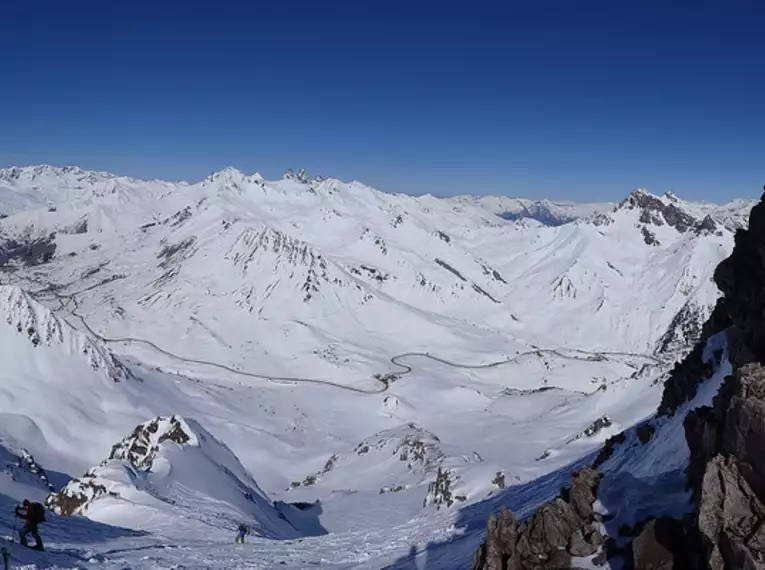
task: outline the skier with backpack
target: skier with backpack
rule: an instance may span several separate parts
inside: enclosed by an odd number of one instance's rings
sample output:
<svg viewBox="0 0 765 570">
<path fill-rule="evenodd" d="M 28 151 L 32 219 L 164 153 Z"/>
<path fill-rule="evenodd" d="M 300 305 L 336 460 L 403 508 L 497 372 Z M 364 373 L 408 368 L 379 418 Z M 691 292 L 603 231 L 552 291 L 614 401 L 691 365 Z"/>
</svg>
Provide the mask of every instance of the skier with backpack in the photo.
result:
<svg viewBox="0 0 765 570">
<path fill-rule="evenodd" d="M 35 547 L 29 547 L 40 551 L 44 550 L 43 543 L 38 531 L 38 523 L 46 522 L 44 506 L 38 502 L 31 502 L 25 498 L 22 504 L 16 507 L 15 515 L 26 521 L 19 533 L 20 541 L 23 546 L 28 546 L 27 539 L 27 535 L 30 534 L 35 538 L 36 542 Z"/>
<path fill-rule="evenodd" d="M 244 539 L 245 535 L 249 534 L 249 528 L 242 522 L 237 529 L 237 535 L 235 541 L 237 543 L 244 543 Z"/>
</svg>

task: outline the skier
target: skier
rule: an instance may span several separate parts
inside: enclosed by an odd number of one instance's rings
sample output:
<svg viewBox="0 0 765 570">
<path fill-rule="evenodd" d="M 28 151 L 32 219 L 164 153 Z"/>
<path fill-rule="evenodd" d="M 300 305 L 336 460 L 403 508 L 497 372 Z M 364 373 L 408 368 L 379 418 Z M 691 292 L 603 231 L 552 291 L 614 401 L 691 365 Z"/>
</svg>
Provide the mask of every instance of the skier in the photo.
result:
<svg viewBox="0 0 765 570">
<path fill-rule="evenodd" d="M 23 546 L 28 546 L 27 539 L 27 535 L 30 534 L 35 538 L 36 542 L 35 546 L 30 548 L 42 551 L 44 549 L 42 540 L 38 532 L 38 524 L 46 521 L 44 507 L 38 502 L 31 503 L 26 498 L 21 505 L 16 507 L 15 515 L 25 520 L 25 524 L 19 533 L 20 541 Z"/>
<path fill-rule="evenodd" d="M 249 530 L 247 526 L 242 522 L 238 527 L 237 531 L 237 535 L 235 541 L 237 543 L 244 543 L 244 539 L 245 535 L 249 534 Z"/>
</svg>

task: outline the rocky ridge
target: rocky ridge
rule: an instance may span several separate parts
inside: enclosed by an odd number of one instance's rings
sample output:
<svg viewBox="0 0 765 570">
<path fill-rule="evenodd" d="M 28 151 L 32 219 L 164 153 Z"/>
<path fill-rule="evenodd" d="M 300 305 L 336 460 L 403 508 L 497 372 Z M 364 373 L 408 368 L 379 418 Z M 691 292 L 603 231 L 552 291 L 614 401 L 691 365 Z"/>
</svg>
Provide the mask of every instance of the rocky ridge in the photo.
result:
<svg viewBox="0 0 765 570">
<path fill-rule="evenodd" d="M 196 436 L 183 419 L 177 416 L 172 416 L 168 418 L 158 417 L 136 426 L 132 434 L 114 445 L 108 458 L 101 462 L 99 466 L 89 470 L 82 477 L 73 479 L 60 492 L 49 495 L 46 501 L 46 507 L 59 515 L 66 516 L 84 513 L 90 504 L 103 495 L 111 493 L 113 497 L 118 494 L 109 490 L 101 479 L 101 470 L 114 461 L 122 461 L 134 476 L 137 471 L 150 471 L 160 446 L 166 440 L 182 445 L 197 445 Z"/>
</svg>

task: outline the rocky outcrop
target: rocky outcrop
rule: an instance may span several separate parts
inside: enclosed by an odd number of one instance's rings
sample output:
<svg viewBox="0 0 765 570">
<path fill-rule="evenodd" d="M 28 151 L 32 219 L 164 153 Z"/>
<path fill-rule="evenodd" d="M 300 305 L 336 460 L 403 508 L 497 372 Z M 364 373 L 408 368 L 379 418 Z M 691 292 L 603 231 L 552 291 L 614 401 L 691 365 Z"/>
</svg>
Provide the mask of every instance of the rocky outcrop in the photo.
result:
<svg viewBox="0 0 765 570">
<path fill-rule="evenodd" d="M 458 480 L 456 473 L 450 469 L 444 469 L 438 467 L 435 480 L 428 485 L 427 494 L 423 502 L 423 507 L 430 505 L 435 505 L 440 511 L 441 506 L 450 507 L 457 501 L 462 502 L 467 501 L 467 496 L 463 494 L 454 494 L 453 488 Z"/>
<path fill-rule="evenodd" d="M 498 516 L 491 515 L 487 527 L 487 538 L 476 554 L 470 570 L 518 570 L 537 569 L 542 570 L 572 568 L 572 557 L 590 556 L 603 548 L 604 540 L 598 515 L 594 510 L 597 486 L 601 476 L 595 469 L 585 468 L 573 474 L 571 487 L 560 496 L 544 504 L 527 520 L 522 523 L 508 510 L 503 505 Z"/>
<path fill-rule="evenodd" d="M 682 233 L 701 224 L 691 215 L 682 209 L 671 199 L 665 200 L 639 189 L 632 192 L 618 207 L 641 210 L 640 221 L 654 225 L 667 225 Z"/>
<path fill-rule="evenodd" d="M 704 569 L 765 568 L 765 438 L 765 369 L 759 364 L 748 364 L 738 369 L 734 375 L 727 378 L 712 406 L 701 408 L 688 415 L 685 422 L 686 435 L 691 453 L 691 461 L 687 471 L 689 483 L 695 497 L 699 538 L 704 556 Z"/>
<path fill-rule="evenodd" d="M 168 418 L 159 417 L 137 426 L 131 435 L 113 446 L 108 460 L 114 459 L 127 461 L 138 469 L 147 470 L 151 468 L 160 445 L 167 440 L 183 445 L 197 438 L 183 419 L 174 415 Z"/>
<path fill-rule="evenodd" d="M 726 311 L 726 300 L 722 297 L 717 303 L 709 318 L 701 329 L 698 342 L 690 353 L 674 366 L 664 384 L 662 399 L 657 412 L 659 416 L 672 416 L 679 406 L 695 397 L 699 385 L 711 376 L 717 363 L 712 360 L 704 358 L 704 350 L 707 342 L 712 336 L 729 328 L 732 322 Z M 719 353 L 713 357 L 719 358 Z"/>
<path fill-rule="evenodd" d="M 692 553 L 689 548 L 687 531 L 682 521 L 666 517 L 653 519 L 642 525 L 642 529 L 631 544 L 631 558 L 628 557 L 628 566 L 636 570 L 687 570 L 694 567 L 696 562 L 688 557 Z"/>
<path fill-rule="evenodd" d="M 461 471 L 468 465 L 482 462 L 482 458 L 474 451 L 472 457 L 448 453 L 444 449 L 444 443 L 434 434 L 414 423 L 408 423 L 400 426 L 382 431 L 360 442 L 350 453 L 334 454 L 326 462 L 322 469 L 307 476 L 301 481 L 293 481 L 289 489 L 297 489 L 319 485 L 333 485 L 333 481 L 338 482 L 338 473 L 356 473 L 356 477 L 368 483 L 379 484 L 380 494 L 407 491 L 427 486 L 422 501 L 423 508 L 433 506 L 437 509 L 448 508 L 466 501 L 468 497 Z M 343 486 L 347 485 L 347 475 L 340 475 Z M 449 445 L 445 448 L 451 452 Z M 378 379 L 385 380 L 381 375 Z"/>
<path fill-rule="evenodd" d="M 107 487 L 109 479 L 103 475 L 105 470 L 113 461 L 122 461 L 131 480 L 137 480 L 140 472 L 150 472 L 163 442 L 168 441 L 181 445 L 199 445 L 198 438 L 182 417 L 174 415 L 169 417 L 158 417 L 138 425 L 130 435 L 113 446 L 110 455 L 99 466 L 89 470 L 82 476 L 71 481 L 58 493 L 50 494 L 46 500 L 46 506 L 52 511 L 63 516 L 70 516 L 74 514 L 83 514 L 89 505 L 104 495 L 119 496 L 117 492 Z"/>
<path fill-rule="evenodd" d="M 765 305 L 765 262 L 763 258 L 765 251 L 765 202 L 761 201 L 751 211 L 748 229 L 739 229 L 735 236 L 735 246 L 731 255 L 719 265 L 715 273 L 715 281 L 725 297 L 726 311 L 739 331 L 744 335 L 743 342 L 752 352 L 752 361 L 765 362 L 765 321 L 762 316 Z"/>
</svg>

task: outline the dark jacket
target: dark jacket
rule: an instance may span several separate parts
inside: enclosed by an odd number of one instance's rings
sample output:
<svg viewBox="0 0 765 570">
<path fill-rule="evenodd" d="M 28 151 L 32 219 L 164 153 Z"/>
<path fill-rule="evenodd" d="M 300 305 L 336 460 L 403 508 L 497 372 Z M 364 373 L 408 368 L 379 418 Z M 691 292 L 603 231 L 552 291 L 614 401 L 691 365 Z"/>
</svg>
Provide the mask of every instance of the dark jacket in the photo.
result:
<svg viewBox="0 0 765 570">
<path fill-rule="evenodd" d="M 33 502 L 28 505 L 16 507 L 16 515 L 21 518 L 26 520 L 28 524 L 38 524 L 46 521 L 45 516 L 45 511 L 43 505 L 37 502 Z"/>
</svg>

